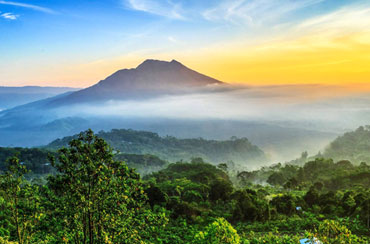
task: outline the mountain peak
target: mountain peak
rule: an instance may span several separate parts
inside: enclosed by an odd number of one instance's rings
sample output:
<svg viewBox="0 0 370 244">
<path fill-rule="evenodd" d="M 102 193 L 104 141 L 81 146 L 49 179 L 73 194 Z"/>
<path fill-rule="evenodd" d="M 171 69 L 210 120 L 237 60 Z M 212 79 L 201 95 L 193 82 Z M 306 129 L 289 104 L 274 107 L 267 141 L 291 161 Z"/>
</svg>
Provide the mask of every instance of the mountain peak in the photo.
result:
<svg viewBox="0 0 370 244">
<path fill-rule="evenodd" d="M 174 59 L 170 62 L 172 63 L 179 64 L 183 65 L 181 63 Z"/>
<path fill-rule="evenodd" d="M 199 73 L 187 67 L 176 60 L 168 61 L 164 61 L 152 59 L 148 59 L 133 69 L 125 69 L 119 70 L 97 84 L 85 89 L 78 91 L 59 101 L 53 102 L 62 104 L 74 102 L 86 102 L 117 99 L 115 100 L 122 100 L 136 98 L 153 97 L 170 94 L 183 94 L 193 92 L 198 89 L 203 89 L 209 85 L 224 84 L 220 81 Z"/>
<path fill-rule="evenodd" d="M 138 65 L 136 69 L 140 70 L 147 69 L 170 69 L 176 66 L 179 67 L 186 67 L 183 65 L 179 62 L 175 60 L 169 61 L 171 62 L 159 60 L 153 59 L 147 59 L 142 63 L 139 65 Z"/>
</svg>

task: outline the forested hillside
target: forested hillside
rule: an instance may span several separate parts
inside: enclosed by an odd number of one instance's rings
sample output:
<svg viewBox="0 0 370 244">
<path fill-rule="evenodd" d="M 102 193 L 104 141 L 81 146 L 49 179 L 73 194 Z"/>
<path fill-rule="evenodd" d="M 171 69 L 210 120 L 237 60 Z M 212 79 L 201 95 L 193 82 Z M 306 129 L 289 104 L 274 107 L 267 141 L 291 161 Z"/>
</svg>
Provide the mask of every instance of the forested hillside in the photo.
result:
<svg viewBox="0 0 370 244">
<path fill-rule="evenodd" d="M 180 162 L 169 164 L 166 168 L 148 175 L 142 178 L 124 162 L 114 159 L 114 150 L 102 139 L 94 135 L 92 131 L 86 131 L 71 141 L 67 147 L 57 150 L 50 159 L 56 174 L 50 176 L 43 182 L 26 180 L 27 168 L 17 157 L 11 157 L 7 162 L 5 171 L 0 176 L 0 243 L 14 244 L 29 243 L 87 243 L 91 244 L 114 243 L 144 244 L 189 244 L 296 244 L 305 240 L 318 240 L 326 244 L 367 244 L 370 239 L 370 194 L 369 190 L 370 174 L 370 166 L 364 163 L 356 167 L 347 161 L 334 162 L 330 159 L 317 159 L 307 163 L 303 166 L 285 165 L 280 164 L 252 172 L 237 172 L 232 163 L 215 165 L 208 164 L 200 158 L 195 158 L 190 162 Z M 138 155 L 128 155 L 133 162 L 137 159 Z M 161 160 L 155 163 L 161 166 Z"/>
<path fill-rule="evenodd" d="M 0 147 L 0 171 L 6 171 L 6 160 L 11 157 L 17 156 L 22 164 L 23 165 L 33 172 L 37 174 L 45 174 L 53 172 L 53 168 L 50 164 L 48 157 L 49 154 L 56 154 L 45 149 L 31 148 L 6 148 Z"/>
<path fill-rule="evenodd" d="M 55 173 L 54 167 L 50 164 L 49 156 L 55 156 L 55 151 L 45 149 L 33 148 L 6 148 L 0 147 L 0 172 L 6 170 L 6 163 L 7 159 L 13 156 L 17 156 L 21 164 L 27 168 L 31 172 L 29 172 L 28 176 L 43 175 Z M 145 175 L 154 171 L 157 171 L 164 168 L 168 163 L 167 161 L 163 160 L 156 156 L 147 154 L 145 155 L 120 153 L 114 155 L 115 159 L 118 160 L 125 161 L 127 165 L 131 168 L 135 168 L 140 174 Z"/>
<path fill-rule="evenodd" d="M 188 161 L 193 158 L 200 157 L 209 162 L 216 164 L 231 161 L 247 167 L 261 165 L 267 163 L 267 158 L 263 151 L 253 144 L 246 138 L 237 138 L 235 137 L 225 141 L 207 140 L 201 138 L 193 139 L 180 139 L 170 136 L 162 137 L 155 133 L 150 132 L 120 129 L 115 129 L 108 132 L 99 132 L 98 136 L 104 139 L 114 148 L 122 153 L 135 154 L 148 154 L 155 155 L 162 159 L 172 162 L 176 162 L 182 160 Z M 45 147 L 49 149 L 56 149 L 67 145 L 72 138 L 77 138 L 77 135 L 56 140 Z"/>
<path fill-rule="evenodd" d="M 370 188 L 370 165 L 364 162 L 359 165 L 355 165 L 347 160 L 343 160 L 335 162 L 331 159 L 317 158 L 300 166 L 292 164 L 278 164 L 267 167 L 262 167 L 261 169 L 253 171 L 242 171 L 234 172 L 235 180 L 242 187 L 255 184 L 269 184 L 276 187 L 283 187 L 287 189 L 303 189 L 309 185 L 314 184 L 327 191 L 344 190 L 348 190 L 360 186 L 366 188 Z"/>
<path fill-rule="evenodd" d="M 370 126 L 360 126 L 356 131 L 346 133 L 335 140 L 324 150 L 323 156 L 328 158 L 332 158 L 336 160 L 340 160 L 344 159 L 349 160 L 355 163 L 370 162 Z"/>
</svg>

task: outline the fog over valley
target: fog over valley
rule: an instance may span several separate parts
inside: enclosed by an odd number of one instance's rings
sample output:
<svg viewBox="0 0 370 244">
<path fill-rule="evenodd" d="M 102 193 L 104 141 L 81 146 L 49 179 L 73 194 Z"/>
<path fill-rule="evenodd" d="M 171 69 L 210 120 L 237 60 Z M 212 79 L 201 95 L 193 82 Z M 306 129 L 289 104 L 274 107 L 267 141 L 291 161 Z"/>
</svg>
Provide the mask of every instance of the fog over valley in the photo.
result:
<svg viewBox="0 0 370 244">
<path fill-rule="evenodd" d="M 323 150 L 337 135 L 367 123 L 370 101 L 365 94 L 344 94 L 345 87 L 335 86 L 309 85 L 253 86 L 227 84 L 198 73 L 175 61 L 168 62 L 153 60 L 148 60 L 134 69 L 125 69 L 117 72 L 93 86 L 76 92 L 69 92 L 44 99 L 40 95 L 40 100 L 0 112 L 0 133 L 3 135 L 0 140 L 1 146 L 38 146 L 46 144 L 57 138 L 75 134 L 82 130 L 91 128 L 97 131 L 124 128 L 157 132 L 163 136 L 169 135 L 181 138 L 195 138 L 202 137 L 208 139 L 224 140 L 233 136 L 246 137 L 269 155 L 271 163 L 290 160 L 300 156 L 303 151 L 308 151 L 311 156 Z M 173 84 L 173 79 L 177 79 L 177 84 Z"/>
<path fill-rule="evenodd" d="M 370 0 L 119 0 L 79 1 L 0 0 L 0 244 L 307 244 L 370 244 Z"/>
</svg>

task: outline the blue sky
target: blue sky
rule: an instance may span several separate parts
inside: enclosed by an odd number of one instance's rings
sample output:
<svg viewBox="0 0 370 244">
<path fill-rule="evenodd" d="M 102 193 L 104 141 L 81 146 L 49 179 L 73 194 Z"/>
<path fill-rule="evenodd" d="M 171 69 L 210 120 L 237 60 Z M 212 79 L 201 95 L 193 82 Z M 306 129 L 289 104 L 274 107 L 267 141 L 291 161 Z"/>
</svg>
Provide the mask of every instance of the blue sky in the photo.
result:
<svg viewBox="0 0 370 244">
<path fill-rule="evenodd" d="M 0 85 L 16 85 L 39 84 L 85 86 L 95 82 L 118 67 L 133 66 L 143 58 L 169 57 L 184 59 L 197 66 L 196 56 L 192 62 L 189 57 L 195 52 L 215 46 L 219 49 L 226 48 L 233 43 L 242 42 L 260 43 L 266 40 L 272 40 L 282 36 L 299 35 L 298 27 L 305 21 L 325 16 L 343 9 L 359 9 L 369 7 L 368 1 L 322 0 L 200 0 L 110 0 L 106 1 L 90 0 L 70 1 L 66 0 L 40 1 L 14 1 L 0 0 Z M 101 72 L 93 70 L 91 75 L 85 75 L 90 63 L 101 63 Z"/>
</svg>

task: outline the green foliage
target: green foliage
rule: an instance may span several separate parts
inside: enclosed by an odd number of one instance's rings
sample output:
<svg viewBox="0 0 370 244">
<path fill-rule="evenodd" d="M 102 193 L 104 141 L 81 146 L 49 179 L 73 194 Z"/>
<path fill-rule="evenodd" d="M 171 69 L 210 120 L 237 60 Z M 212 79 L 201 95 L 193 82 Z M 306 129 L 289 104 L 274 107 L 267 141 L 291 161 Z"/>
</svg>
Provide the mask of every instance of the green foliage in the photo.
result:
<svg viewBox="0 0 370 244">
<path fill-rule="evenodd" d="M 267 158 L 261 149 L 254 145 L 246 138 L 234 138 L 226 141 L 206 140 L 201 138 L 195 139 L 178 139 L 174 137 L 161 137 L 155 133 L 143 131 L 139 131 L 120 129 L 115 129 L 109 132 L 99 132 L 98 136 L 104 139 L 115 149 L 127 154 L 149 154 L 154 155 L 171 162 L 176 162 L 182 160 L 188 161 L 195 157 L 200 157 L 215 164 L 226 162 L 230 160 L 240 163 L 250 162 L 249 164 L 255 163 L 259 165 L 262 163 L 267 162 Z M 52 149 L 57 149 L 62 146 L 66 146 L 70 140 L 78 136 L 74 136 L 56 140 L 46 147 Z"/>
<path fill-rule="evenodd" d="M 245 190 L 238 190 L 233 193 L 231 197 L 233 203 L 232 214 L 232 218 L 231 218 L 233 222 L 243 221 L 264 221 L 270 219 L 270 209 L 268 204 L 265 200 L 258 197 L 256 192 L 251 190 L 243 189 Z"/>
<path fill-rule="evenodd" d="M 209 225 L 205 230 L 206 231 L 202 231 L 195 235 L 194 239 L 194 243 L 203 244 L 239 244 L 240 242 L 240 238 L 237 232 L 226 220 L 222 218 L 218 218 L 218 219 Z"/>
<path fill-rule="evenodd" d="M 271 202 L 271 205 L 276 208 L 277 212 L 280 213 L 284 214 L 289 216 L 296 212 L 296 206 L 294 197 L 290 195 L 286 194 L 287 195 L 278 196 L 273 198 Z"/>
<path fill-rule="evenodd" d="M 250 172 L 245 171 L 237 172 L 232 162 L 219 164 L 218 167 L 204 162 L 202 158 L 194 157 L 190 163 L 182 162 L 170 164 L 153 155 L 118 154 L 102 139 L 89 130 L 74 138 L 67 147 L 54 152 L 51 158 L 54 173 L 45 180 L 28 180 L 24 177 L 28 172 L 26 163 L 14 157 L 9 160 L 0 177 L 0 243 L 86 243 L 151 243 L 168 244 L 195 243 L 240 243 L 251 244 L 270 243 L 283 244 L 298 243 L 301 238 L 318 239 L 324 243 L 368 243 L 370 234 L 370 174 L 368 164 L 352 165 L 350 161 L 342 160 L 336 163 L 332 160 L 320 158 L 312 160 L 301 166 L 286 164 L 278 164 Z M 164 139 L 152 134 L 145 134 L 136 142 L 141 145 Z M 135 170 L 127 166 L 140 167 L 145 167 L 143 174 L 151 172 L 147 168 L 156 168 L 161 170 L 145 176 L 143 181 Z M 138 135 L 134 131 L 132 137 L 138 139 Z M 155 139 L 146 141 L 150 136 Z M 119 140 L 120 136 L 110 140 Z M 120 160 L 128 161 L 128 165 Z M 307 159 L 307 154 L 301 156 Z M 236 182 L 235 186 L 230 179 Z"/>
<path fill-rule="evenodd" d="M 137 173 L 130 169 L 122 162 L 114 160 L 112 150 L 103 139 L 96 137 L 91 130 L 80 134 L 79 138 L 71 141 L 69 148 L 63 148 L 59 150 L 58 162 L 52 160 L 58 171 L 58 175 L 48 178 L 48 185 L 54 196 L 53 202 L 55 209 L 51 217 L 58 218 L 58 229 L 53 230 L 59 232 L 60 242 L 65 241 L 83 243 L 142 243 L 147 238 L 151 238 L 151 233 L 158 227 L 165 224 L 166 220 L 163 214 L 155 215 L 146 207 L 146 197 L 143 186 Z"/>
<path fill-rule="evenodd" d="M 240 222 L 236 225 L 236 227 L 239 233 L 248 233 L 253 232 L 258 233 L 262 233 L 274 231 L 278 231 L 280 233 L 299 233 L 305 230 L 312 230 L 316 228 L 321 222 L 317 215 L 312 214 L 308 213 L 303 213 L 302 216 L 294 215 L 290 217 L 285 217 L 279 216 L 282 218 L 277 219 L 273 219 L 266 221 L 258 221 L 250 222 L 247 224 Z"/>
<path fill-rule="evenodd" d="M 204 162 L 203 160 L 197 159 L 193 159 L 191 163 L 179 162 L 172 164 L 168 165 L 168 167 L 158 172 L 154 172 L 154 173 L 150 175 L 145 177 L 146 180 L 152 177 L 156 179 L 158 183 L 168 180 L 173 180 L 177 179 L 186 178 L 197 183 L 210 184 L 218 180 L 224 180 L 228 183 L 231 183 L 227 174 L 223 171 L 214 166 Z"/>
<path fill-rule="evenodd" d="M 215 203 L 219 201 L 224 202 L 230 197 L 233 190 L 232 184 L 225 172 L 212 165 L 205 163 L 200 158 L 192 160 L 192 163 L 179 162 L 174 164 L 171 164 L 165 169 L 144 177 L 152 182 L 148 193 L 149 197 L 149 201 L 152 205 L 155 204 L 163 205 L 172 212 L 173 218 L 182 217 L 194 220 L 197 216 L 212 213 L 211 208 L 218 206 Z"/>
<path fill-rule="evenodd" d="M 120 161 L 124 161 L 131 168 L 135 168 L 137 172 L 141 174 L 142 175 L 146 175 L 156 171 L 158 171 L 164 168 L 168 163 L 167 161 L 163 160 L 156 156 L 148 154 L 144 155 L 136 154 L 130 154 L 120 153 L 116 155 L 115 154 L 115 159 Z"/>
<path fill-rule="evenodd" d="M 9 240 L 0 236 L 0 244 L 18 244 L 15 242 L 9 241 Z"/>
<path fill-rule="evenodd" d="M 4 171 L 7 170 L 6 160 L 11 157 L 17 155 L 20 161 L 25 166 L 34 173 L 41 174 L 47 174 L 53 172 L 53 167 L 49 164 L 48 156 L 50 152 L 44 149 L 32 148 L 6 148 L 0 147 L 0 171 Z"/>
<path fill-rule="evenodd" d="M 272 185 L 283 185 L 286 181 L 287 180 L 282 173 L 278 172 L 275 172 L 273 173 L 268 177 L 267 182 L 268 183 Z"/>
<path fill-rule="evenodd" d="M 357 236 L 352 234 L 350 230 L 346 227 L 333 220 L 324 220 L 319 226 L 317 230 L 314 235 L 308 235 L 312 238 L 314 236 L 324 243 L 335 244 L 350 244 L 365 243 L 365 241 L 361 238 Z"/>
<path fill-rule="evenodd" d="M 370 162 L 370 150 L 369 152 L 370 144 L 370 126 L 361 126 L 356 130 L 352 132 L 348 132 L 334 140 L 324 152 L 323 156 L 328 158 L 332 158 L 335 160 L 342 160 L 344 159 L 349 160 L 358 164 L 362 162 Z"/>
<path fill-rule="evenodd" d="M 40 200 L 38 196 L 39 195 L 37 186 L 31 184 L 25 180 L 24 175 L 28 172 L 25 166 L 21 164 L 18 158 L 14 157 L 7 160 L 7 170 L 4 174 L 0 176 L 0 195 L 1 199 L 0 203 L 1 211 L 1 231 L 3 235 L 9 235 L 20 244 L 32 243 L 37 231 L 37 226 L 43 219 L 40 204 Z"/>
<path fill-rule="evenodd" d="M 359 186 L 370 188 L 370 167 L 365 163 L 358 165 L 353 165 L 348 161 L 342 160 L 336 163 L 331 159 L 317 158 L 306 163 L 302 166 L 287 164 L 283 165 L 279 164 L 268 167 L 263 167 L 259 170 L 248 172 L 244 171 L 239 173 L 237 178 L 239 185 L 244 186 L 254 183 L 262 183 L 266 182 L 273 186 L 283 186 L 287 189 L 292 190 L 303 189 L 307 189 L 314 184 L 316 190 L 335 190 L 350 189 Z"/>
<path fill-rule="evenodd" d="M 291 235 L 281 234 L 278 232 L 272 233 L 274 232 L 269 232 L 262 235 L 257 235 L 256 233 L 252 232 L 245 236 L 246 239 L 243 239 L 243 243 L 246 244 L 267 244 L 265 243 L 272 244 L 295 244 L 299 243 L 300 237 L 299 235 Z"/>
<path fill-rule="evenodd" d="M 182 163 L 172 164 L 167 168 L 145 178 L 151 179 L 151 185 L 157 194 L 149 194 L 153 196 L 161 196 L 162 201 L 158 201 L 150 196 L 150 202 L 164 206 L 171 212 L 172 218 L 183 217 L 196 224 L 198 218 L 206 219 L 210 217 L 223 217 L 234 224 L 247 222 L 251 228 L 241 228 L 243 233 L 256 230 L 263 232 L 270 231 L 276 228 L 282 231 L 292 231 L 296 233 L 316 229 L 324 218 L 352 217 L 353 221 L 355 214 L 362 217 L 357 219 L 362 221 L 359 225 L 349 224 L 354 231 L 363 233 L 369 216 L 367 200 L 370 195 L 365 188 L 354 188 L 350 191 L 322 191 L 323 184 L 319 181 L 307 190 L 294 190 L 287 188 L 277 188 L 254 186 L 254 190 L 245 188 L 237 189 L 233 187 L 229 188 L 227 175 L 224 170 L 220 170 L 197 159 L 192 163 Z M 289 175 L 293 180 L 289 180 L 293 185 L 298 184 L 298 178 L 294 178 L 294 171 L 297 175 L 302 170 L 312 170 L 313 165 L 319 165 L 318 161 L 307 164 L 304 168 L 276 165 L 274 170 L 279 170 L 282 174 Z M 342 167 L 342 165 L 336 165 L 329 160 L 324 162 L 323 167 Z"/>
</svg>

